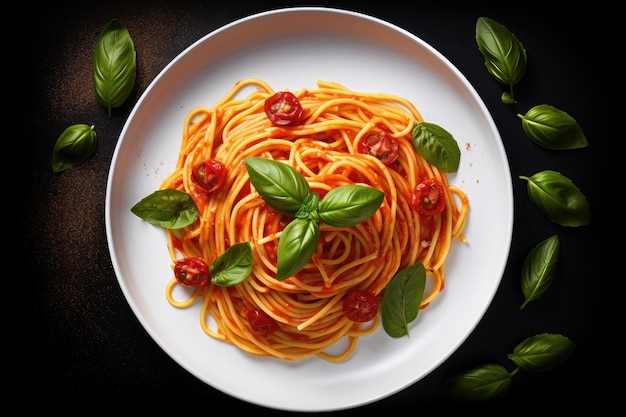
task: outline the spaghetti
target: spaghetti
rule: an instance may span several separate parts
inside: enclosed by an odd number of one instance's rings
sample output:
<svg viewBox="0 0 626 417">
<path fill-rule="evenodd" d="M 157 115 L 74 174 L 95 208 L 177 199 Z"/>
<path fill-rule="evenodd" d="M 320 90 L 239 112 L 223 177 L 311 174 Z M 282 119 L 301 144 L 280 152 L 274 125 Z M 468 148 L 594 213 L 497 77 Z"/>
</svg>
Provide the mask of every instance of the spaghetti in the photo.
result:
<svg viewBox="0 0 626 417">
<path fill-rule="evenodd" d="M 379 316 L 366 323 L 350 321 L 342 311 L 343 299 L 351 289 L 366 290 L 380 298 L 389 282 L 398 271 L 417 262 L 422 262 L 428 274 L 428 286 L 421 303 L 423 309 L 443 290 L 445 281 L 445 261 L 455 238 L 464 241 L 463 231 L 470 206 L 463 191 L 449 183 L 445 174 L 425 160 L 411 143 L 411 128 L 423 118 L 411 102 L 399 96 L 355 92 L 337 83 L 318 81 L 316 89 L 303 89 L 294 93 L 301 102 L 306 118 L 302 123 L 292 126 L 275 126 L 264 113 L 264 101 L 275 93 L 267 83 L 258 79 L 240 80 L 213 108 L 199 106 L 191 110 L 186 117 L 176 169 L 161 185 L 161 189 L 177 189 L 190 193 L 199 210 L 199 219 L 190 226 L 167 230 L 168 248 L 173 264 L 182 257 L 201 257 L 208 265 L 235 243 L 250 242 L 253 256 L 252 272 L 244 281 L 232 286 L 207 285 L 187 291 L 184 300 L 175 289 L 180 287 L 173 278 L 166 287 L 166 298 L 174 307 L 185 308 L 201 302 L 201 326 L 208 336 L 228 342 L 254 355 L 296 360 L 316 355 L 328 361 L 341 362 L 354 353 L 359 337 L 373 333 L 379 325 Z M 341 185 L 366 184 L 385 192 L 383 203 L 372 217 L 353 227 L 335 227 L 320 223 L 320 238 L 312 259 L 296 275 L 281 281 L 276 279 L 277 240 L 290 219 L 270 208 L 252 187 L 243 160 L 252 156 L 287 162 L 306 178 L 311 190 L 322 195 Z M 417 184 L 427 178 L 437 178 L 445 187 L 445 207 L 440 214 L 425 217 L 411 207 L 410 196 Z M 366 133 L 382 128 L 399 141 L 398 158 L 387 166 L 374 156 L 358 152 L 357 145 Z M 193 168 L 207 159 L 225 164 L 224 186 L 210 193 L 199 192 L 192 179 Z M 277 330 L 266 337 L 251 331 L 248 313 L 253 310 L 262 311 L 277 325 Z M 341 340 L 345 341 L 339 353 L 332 352 Z"/>
</svg>

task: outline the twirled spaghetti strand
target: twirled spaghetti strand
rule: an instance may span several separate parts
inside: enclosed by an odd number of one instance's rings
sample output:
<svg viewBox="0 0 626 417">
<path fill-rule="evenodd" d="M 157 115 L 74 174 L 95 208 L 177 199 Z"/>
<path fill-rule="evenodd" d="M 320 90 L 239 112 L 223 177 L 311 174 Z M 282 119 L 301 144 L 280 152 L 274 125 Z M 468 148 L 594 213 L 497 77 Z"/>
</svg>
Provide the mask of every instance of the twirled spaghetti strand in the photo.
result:
<svg viewBox="0 0 626 417">
<path fill-rule="evenodd" d="M 184 301 L 174 297 L 175 278 L 167 285 L 166 295 L 171 304 L 182 309 L 201 301 L 201 326 L 208 335 L 235 345 L 251 354 L 293 360 L 317 355 L 329 361 L 343 361 L 354 351 L 358 338 L 374 331 L 378 327 L 379 317 L 368 323 L 357 323 L 346 318 L 342 310 L 342 298 L 352 289 L 366 289 L 380 297 L 396 272 L 416 262 L 423 263 L 432 282 L 422 301 L 422 309 L 431 303 L 443 288 L 445 280 L 445 262 L 454 239 L 461 238 L 470 206 L 462 190 L 448 184 L 446 175 L 430 164 L 416 151 L 411 142 L 411 130 L 414 122 L 422 121 L 421 115 L 408 100 L 394 95 L 354 92 L 337 83 L 318 81 L 318 88 L 294 92 L 309 115 L 303 124 L 286 128 L 272 125 L 263 111 L 264 100 L 275 92 L 263 80 L 247 79 L 239 82 L 213 107 L 196 107 L 185 118 L 179 157 L 175 170 L 161 185 L 161 189 L 175 188 L 192 194 L 200 213 L 199 221 L 183 229 L 167 231 L 169 251 L 173 264 L 182 257 L 201 257 L 209 264 L 234 243 L 250 242 L 253 256 L 252 274 L 242 282 L 230 287 L 208 286 L 196 290 Z M 331 189 L 348 184 L 366 184 L 383 191 L 386 196 L 376 214 L 356 226 L 339 228 L 320 223 L 320 239 L 313 257 L 299 273 L 283 282 L 276 279 L 277 241 L 290 218 L 270 209 L 251 186 L 243 160 L 251 155 L 287 162 L 306 178 L 312 192 L 318 192 L 321 197 Z M 446 188 L 446 206 L 442 214 L 422 217 L 409 203 L 411 192 L 420 181 L 435 176 Z M 377 157 L 357 152 L 357 144 L 363 135 L 382 126 L 400 142 L 399 156 L 395 164 L 385 166 Z M 219 160 L 227 168 L 224 186 L 209 194 L 195 193 L 191 178 L 193 167 L 208 159 Z M 251 309 L 261 309 L 279 324 L 280 330 L 266 337 L 255 335 L 250 328 L 246 313 Z M 327 353 L 341 339 L 348 339 L 347 347 L 338 354 Z M 250 86 L 254 89 L 244 98 L 238 97 Z"/>
</svg>

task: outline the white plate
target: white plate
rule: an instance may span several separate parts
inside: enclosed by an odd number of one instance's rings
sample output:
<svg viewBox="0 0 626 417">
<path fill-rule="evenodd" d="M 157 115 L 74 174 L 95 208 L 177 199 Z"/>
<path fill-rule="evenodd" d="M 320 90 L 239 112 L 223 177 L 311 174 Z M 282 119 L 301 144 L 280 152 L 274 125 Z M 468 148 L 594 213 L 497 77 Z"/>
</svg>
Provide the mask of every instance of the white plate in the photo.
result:
<svg viewBox="0 0 626 417">
<path fill-rule="evenodd" d="M 444 56 L 416 36 L 387 22 L 351 11 L 312 7 L 299 7 L 270 11 L 243 18 L 214 31 L 187 48 L 158 75 L 138 101 L 122 131 L 113 158 L 108 180 L 106 199 L 106 229 L 113 266 L 126 299 L 143 326 L 166 353 L 197 378 L 230 395 L 261 406 L 292 411 L 331 411 L 359 406 L 387 397 L 418 381 L 447 359 L 473 331 L 493 299 L 505 267 L 512 237 L 513 197 L 508 161 L 495 124 L 474 88 Z M 356 353 L 348 361 L 337 364 L 314 358 L 296 362 L 254 357 L 205 335 L 200 327 L 198 308 L 179 310 L 170 306 L 163 295 L 171 275 L 164 231 L 132 215 L 130 207 L 155 190 L 175 167 L 184 117 L 196 105 L 211 106 L 239 80 L 250 77 L 265 79 L 275 89 L 315 88 L 315 80 L 336 81 L 353 90 L 398 94 L 412 101 L 426 120 L 441 125 L 454 135 L 462 151 L 459 171 L 449 178 L 467 192 L 472 207 L 465 232 L 468 244 L 455 243 L 447 263 L 446 290 L 412 323 L 411 338 L 392 339 L 381 330 L 360 340 Z"/>
</svg>

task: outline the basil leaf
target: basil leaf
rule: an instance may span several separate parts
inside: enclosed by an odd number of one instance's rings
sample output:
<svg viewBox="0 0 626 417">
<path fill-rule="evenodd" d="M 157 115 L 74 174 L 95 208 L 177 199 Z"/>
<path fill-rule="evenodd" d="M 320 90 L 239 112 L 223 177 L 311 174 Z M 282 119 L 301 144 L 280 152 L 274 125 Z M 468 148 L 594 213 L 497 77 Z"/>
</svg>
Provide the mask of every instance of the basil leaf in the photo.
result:
<svg viewBox="0 0 626 417">
<path fill-rule="evenodd" d="M 199 212 L 197 207 L 191 196 L 185 192 L 173 189 L 166 189 L 156 191 L 145 197 L 131 208 L 131 212 L 149 223 L 169 229 L 178 229 L 189 225 L 197 220 Z"/>
<path fill-rule="evenodd" d="M 513 90 L 511 86 L 511 91 L 509 92 L 503 92 L 501 95 L 501 101 L 505 104 L 515 104 L 516 102 L 512 92 Z"/>
<path fill-rule="evenodd" d="M 423 263 L 416 263 L 398 272 L 391 280 L 385 290 L 381 304 L 381 318 L 383 326 L 387 334 L 393 337 L 398 338 L 409 334 L 408 324 L 417 318 L 424 292 L 426 275 L 425 269 Z"/>
<path fill-rule="evenodd" d="M 575 344 L 568 338 L 562 335 L 558 334 L 543 333 L 527 338 L 516 346 L 513 353 L 506 356 L 524 370 L 537 372 L 550 370 L 561 363 L 571 355 L 575 349 Z"/>
<path fill-rule="evenodd" d="M 95 152 L 97 145 L 97 136 L 93 125 L 91 126 L 84 124 L 75 124 L 65 129 L 63 133 L 58 138 L 53 149 L 52 162 L 52 168 L 55 173 L 61 172 L 78 165 L 82 163 L 86 160 Z"/>
<path fill-rule="evenodd" d="M 590 208 L 585 196 L 580 190 L 570 179 L 555 171 L 549 170 L 545 170 L 535 174 L 530 177 L 524 176 L 519 176 L 519 178 L 527 181 L 527 190 L 529 197 L 542 214 L 552 221 L 560 225 L 574 227 L 586 225 L 591 222 L 591 213 Z"/>
<path fill-rule="evenodd" d="M 111 117 L 111 109 L 121 106 L 130 95 L 135 86 L 136 76 L 136 53 L 133 41 L 129 33 L 116 19 L 112 19 L 101 34 L 97 42 L 93 57 L 92 68 L 97 101 L 108 109 L 108 116 Z"/>
<path fill-rule="evenodd" d="M 324 196 L 319 205 L 319 216 L 322 221 L 329 225 L 339 227 L 350 227 L 358 224 L 372 216 L 379 208 L 384 198 L 384 193 L 374 187 L 352 184 L 338 187 L 331 190 Z"/>
<path fill-rule="evenodd" d="M 502 95 L 502 101 L 506 104 L 511 104 L 515 103 L 515 99 L 513 91 L 513 85 L 520 81 L 525 73 L 527 65 L 527 56 L 526 51 L 522 44 L 508 28 L 495 20 L 487 17 L 479 17 L 476 24 L 475 36 L 478 48 L 485 60 L 484 63 L 489 73 L 499 82 L 509 86 L 509 92 Z"/>
<path fill-rule="evenodd" d="M 258 157 L 246 157 L 245 164 L 252 184 L 256 190 L 267 204 L 271 207 L 280 212 L 287 215 L 294 216 L 301 207 L 310 190 L 308 183 L 304 177 L 296 169 L 285 163 L 269 159 Z"/>
<path fill-rule="evenodd" d="M 528 302 L 535 300 L 544 295 L 553 282 L 560 249 L 560 241 L 558 235 L 553 235 L 537 245 L 530 251 L 525 260 L 522 269 L 522 289 L 525 299 L 519 309 L 523 309 Z"/>
<path fill-rule="evenodd" d="M 297 213 L 296 213 L 295 217 L 302 219 L 307 219 L 315 222 L 319 222 L 319 214 L 318 210 L 319 202 L 319 195 L 316 191 L 312 193 L 308 194 Z"/>
<path fill-rule="evenodd" d="M 289 223 L 283 231 L 279 239 L 277 254 L 277 280 L 281 281 L 292 276 L 302 269 L 310 260 L 315 252 L 320 235 L 320 230 L 319 223 L 305 219 L 296 218 Z"/>
<path fill-rule="evenodd" d="M 445 396 L 449 398 L 459 400 L 482 401 L 495 399 L 504 395 L 509 389 L 511 384 L 512 376 L 504 367 L 496 364 L 485 364 L 445 379 L 440 388 L 440 392 Z"/>
<path fill-rule="evenodd" d="M 212 283 L 219 286 L 231 286 L 239 283 L 248 277 L 252 270 L 252 252 L 250 242 L 241 242 L 231 246 L 221 255 L 214 260 L 209 267 Z"/>
<path fill-rule="evenodd" d="M 412 142 L 416 150 L 430 163 L 446 173 L 457 172 L 460 162 L 460 150 L 458 144 L 451 133 L 440 126 L 429 122 L 416 122 L 412 129 Z"/>
<path fill-rule="evenodd" d="M 517 115 L 522 121 L 522 127 L 527 136 L 538 145 L 551 150 L 561 150 L 583 148 L 588 146 L 588 142 L 579 124 L 567 113 L 548 104 L 541 104 L 532 108 L 524 115 L 519 114 Z"/>
</svg>

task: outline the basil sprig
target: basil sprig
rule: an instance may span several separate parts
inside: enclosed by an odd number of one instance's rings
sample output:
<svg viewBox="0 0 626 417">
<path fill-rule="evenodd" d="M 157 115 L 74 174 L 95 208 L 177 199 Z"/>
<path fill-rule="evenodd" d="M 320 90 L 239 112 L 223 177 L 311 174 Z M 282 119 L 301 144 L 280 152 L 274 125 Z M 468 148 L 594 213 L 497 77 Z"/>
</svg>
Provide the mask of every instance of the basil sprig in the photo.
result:
<svg viewBox="0 0 626 417">
<path fill-rule="evenodd" d="M 526 338 L 515 347 L 513 353 L 506 355 L 517 367 L 511 372 L 499 364 L 487 364 L 478 366 L 445 379 L 440 387 L 440 394 L 445 397 L 451 399 L 473 401 L 482 401 L 495 399 L 504 395 L 510 388 L 513 376 L 521 369 L 532 372 L 540 372 L 552 369 L 568 358 L 575 351 L 575 343 L 568 338 L 560 334 L 544 333 Z"/>
<path fill-rule="evenodd" d="M 95 152 L 97 145 L 97 135 L 93 127 L 86 124 L 75 124 L 65 129 L 58 138 L 53 149 L 52 162 L 53 171 L 57 173 L 79 165 L 89 158 Z"/>
<path fill-rule="evenodd" d="M 513 86 L 520 81 L 525 73 L 527 65 L 527 55 L 524 46 L 511 31 L 505 26 L 491 18 L 485 17 L 478 17 L 475 30 L 475 37 L 479 50 L 485 59 L 484 64 L 491 75 L 499 82 L 509 86 L 509 91 L 502 94 L 501 99 L 504 104 L 512 104 L 516 102 L 514 97 Z"/>
<path fill-rule="evenodd" d="M 415 148 L 427 161 L 441 170 L 448 173 L 457 172 L 460 162 L 460 149 L 452 134 L 440 126 L 436 124 L 428 122 L 416 122 L 412 129 L 412 142 Z"/>
<path fill-rule="evenodd" d="M 529 302 L 537 299 L 544 295 L 552 284 L 554 278 L 560 251 L 560 241 L 558 235 L 553 235 L 536 245 L 528 254 L 523 264 L 521 281 L 522 289 L 525 299 L 519 309 L 523 309 Z"/>
<path fill-rule="evenodd" d="M 111 109 L 121 106 L 130 95 L 135 86 L 136 76 L 136 53 L 133 40 L 128 32 L 117 19 L 112 19 L 101 34 L 97 42 L 93 57 L 92 70 L 97 101 L 108 110 L 108 116 L 111 117 Z"/>
<path fill-rule="evenodd" d="M 591 221 L 591 213 L 589 204 L 585 196 L 581 191 L 571 180 L 560 173 L 552 170 L 543 170 L 531 176 L 519 176 L 520 179 L 527 181 L 527 191 L 530 199 L 543 215 L 553 222 L 563 226 L 574 227 L 588 225 Z"/>
<path fill-rule="evenodd" d="M 142 219 L 152 224 L 160 226 L 169 229 L 178 229 L 189 225 L 196 221 L 199 215 L 199 211 L 191 196 L 185 192 L 173 189 L 165 189 L 156 191 L 142 199 L 131 208 L 131 212 Z"/>
<path fill-rule="evenodd" d="M 381 318 L 383 326 L 387 334 L 395 338 L 398 338 L 409 334 L 408 324 L 415 320 L 418 315 L 425 287 L 426 273 L 423 263 L 416 263 L 398 272 L 391 280 L 385 290 L 381 304 Z"/>
<path fill-rule="evenodd" d="M 540 104 L 529 109 L 525 115 L 518 114 L 517 116 L 522 120 L 522 127 L 527 136 L 538 145 L 551 150 L 561 150 L 583 148 L 588 146 L 588 142 L 581 127 L 574 118 L 564 111 L 547 104 Z"/>
<path fill-rule="evenodd" d="M 310 260 L 316 248 L 320 235 L 320 220 L 334 227 L 350 227 L 358 224 L 372 216 L 379 208 L 384 198 L 384 193 L 372 187 L 353 184 L 338 187 L 328 192 L 320 202 L 318 194 L 310 191 L 309 183 L 296 169 L 282 162 L 260 157 L 247 157 L 244 161 L 251 183 L 264 201 L 275 210 L 283 214 L 295 217 L 283 230 L 279 239 L 277 254 L 277 280 L 283 280 L 292 276 L 302 269 Z"/>
</svg>

